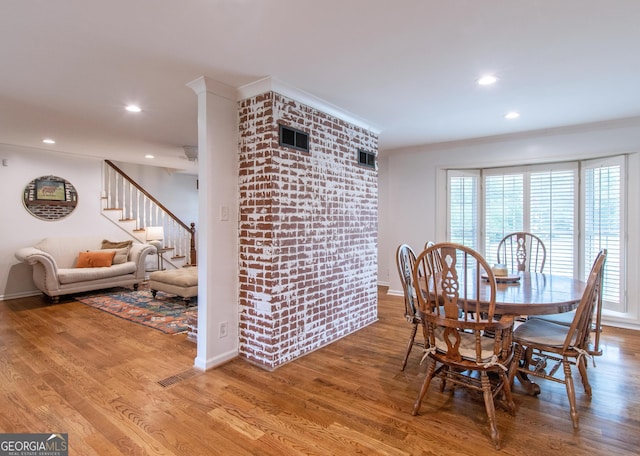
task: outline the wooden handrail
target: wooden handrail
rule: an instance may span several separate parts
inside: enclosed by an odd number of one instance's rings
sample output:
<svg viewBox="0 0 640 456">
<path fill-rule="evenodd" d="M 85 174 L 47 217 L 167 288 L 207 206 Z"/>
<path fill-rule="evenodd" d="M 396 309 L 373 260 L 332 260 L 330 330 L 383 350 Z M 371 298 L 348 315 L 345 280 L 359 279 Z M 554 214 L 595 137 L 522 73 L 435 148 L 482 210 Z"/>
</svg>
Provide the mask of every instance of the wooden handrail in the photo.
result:
<svg viewBox="0 0 640 456">
<path fill-rule="evenodd" d="M 127 181 L 156 205 L 178 224 L 186 230 L 190 232 L 190 264 L 195 266 L 197 264 L 196 259 L 195 236 L 195 223 L 192 222 L 189 226 L 181 220 L 160 202 L 143 188 L 110 160 L 105 160 L 105 163 L 113 169 Z"/>
<path fill-rule="evenodd" d="M 187 224 L 183 222 L 160 202 L 145 190 L 124 172 L 112 162 L 109 159 L 104 161 L 121 175 L 132 185 L 151 200 L 155 204 L 163 210 L 163 211 L 184 228 L 189 231 L 191 231 L 191 229 Z M 191 225 L 194 226 L 194 224 Z"/>
</svg>

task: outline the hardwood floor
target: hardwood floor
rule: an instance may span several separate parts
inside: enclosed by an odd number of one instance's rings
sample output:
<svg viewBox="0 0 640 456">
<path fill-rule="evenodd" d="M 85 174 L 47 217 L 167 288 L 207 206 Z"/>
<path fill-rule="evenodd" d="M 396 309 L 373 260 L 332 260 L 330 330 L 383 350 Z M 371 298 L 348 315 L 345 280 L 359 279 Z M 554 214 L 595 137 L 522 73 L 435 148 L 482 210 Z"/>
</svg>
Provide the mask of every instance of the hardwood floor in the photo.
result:
<svg viewBox="0 0 640 456">
<path fill-rule="evenodd" d="M 421 350 L 414 348 L 405 371 L 400 371 L 409 326 L 402 316 L 402 299 L 379 293 L 379 322 L 269 373 L 239 358 L 206 373 L 192 369 L 196 346 L 183 335 L 172 336 L 131 323 L 71 300 L 52 305 L 37 297 L 0 302 L 0 433 L 68 432 L 70 455 L 350 455 L 479 455 L 496 453 L 490 442 L 482 398 L 462 390 L 440 392 L 438 380 L 432 384 L 418 417 L 410 414 L 426 368 L 419 365 Z M 498 427 L 502 435 L 502 453 L 509 455 L 636 455 L 640 442 L 640 332 L 605 327 L 603 338 L 605 354 L 588 370 L 595 395 L 589 402 L 578 379 L 576 386 L 581 430 L 573 432 L 564 385 L 542 381 L 540 397 L 526 396 L 516 380 L 514 390 L 517 409 L 515 418 L 497 406 Z"/>
</svg>

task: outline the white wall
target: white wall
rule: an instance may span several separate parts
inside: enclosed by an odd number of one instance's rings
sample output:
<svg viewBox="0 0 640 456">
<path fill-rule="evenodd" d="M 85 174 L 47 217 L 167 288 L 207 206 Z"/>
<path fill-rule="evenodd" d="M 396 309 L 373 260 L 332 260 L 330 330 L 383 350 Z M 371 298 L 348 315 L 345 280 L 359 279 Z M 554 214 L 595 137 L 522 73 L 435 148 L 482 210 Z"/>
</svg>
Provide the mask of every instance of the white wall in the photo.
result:
<svg viewBox="0 0 640 456">
<path fill-rule="evenodd" d="M 114 162 L 119 168 L 151 194 L 183 222 L 189 226 L 192 222 L 196 224 L 196 231 L 198 227 L 198 202 L 197 175 L 176 172 L 166 168 L 118 162 Z"/>
<path fill-rule="evenodd" d="M 592 158 L 629 153 L 628 206 L 628 249 L 627 253 L 629 312 L 625 315 L 608 319 L 620 326 L 640 327 L 640 320 L 638 299 L 640 284 L 639 254 L 640 210 L 640 170 L 640 119 L 630 119 L 623 121 L 588 125 L 515 136 L 409 148 L 384 152 L 379 166 L 388 166 L 386 185 L 380 185 L 380 191 L 386 191 L 386 195 L 380 197 L 379 279 L 381 283 L 388 282 L 392 294 L 401 293 L 402 288 L 396 270 L 394 252 L 400 243 L 408 243 L 419 252 L 427 240 L 444 241 L 445 220 L 435 218 L 445 201 L 445 181 L 442 177 L 442 169 L 446 167 L 481 167 L 500 166 Z"/>
<path fill-rule="evenodd" d="M 0 145 L 0 159 L 6 160 L 7 166 L 0 165 L 0 218 L 0 240 L 0 299 L 7 299 L 39 293 L 31 280 L 31 267 L 16 260 L 14 253 L 18 248 L 32 245 L 43 237 L 61 236 L 102 235 L 106 238 L 117 240 L 127 236 L 118 227 L 101 215 L 101 160 L 34 149 L 28 149 L 5 145 Z M 57 221 L 43 221 L 32 216 L 23 205 L 23 190 L 30 181 L 43 175 L 54 175 L 64 178 L 73 184 L 78 194 L 78 204 L 74 211 L 64 219 Z"/>
</svg>

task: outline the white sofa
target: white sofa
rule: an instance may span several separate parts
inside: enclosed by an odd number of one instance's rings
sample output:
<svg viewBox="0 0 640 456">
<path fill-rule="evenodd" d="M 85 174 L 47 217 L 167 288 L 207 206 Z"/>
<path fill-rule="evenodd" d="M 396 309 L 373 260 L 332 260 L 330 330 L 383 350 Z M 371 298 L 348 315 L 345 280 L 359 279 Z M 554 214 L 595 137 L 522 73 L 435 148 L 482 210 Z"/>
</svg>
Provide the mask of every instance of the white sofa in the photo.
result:
<svg viewBox="0 0 640 456">
<path fill-rule="evenodd" d="M 57 238 L 45 238 L 33 246 L 20 249 L 15 253 L 17 259 L 33 266 L 33 280 L 37 288 L 57 302 L 60 296 L 68 294 L 120 286 L 132 286 L 136 289 L 140 282 L 145 280 L 145 261 L 148 255 L 156 252 L 155 247 L 149 244 L 133 243 L 128 251 L 120 249 L 115 249 L 119 259 L 118 264 L 102 267 L 75 267 L 81 252 L 102 250 L 103 237 L 59 237 Z"/>
</svg>

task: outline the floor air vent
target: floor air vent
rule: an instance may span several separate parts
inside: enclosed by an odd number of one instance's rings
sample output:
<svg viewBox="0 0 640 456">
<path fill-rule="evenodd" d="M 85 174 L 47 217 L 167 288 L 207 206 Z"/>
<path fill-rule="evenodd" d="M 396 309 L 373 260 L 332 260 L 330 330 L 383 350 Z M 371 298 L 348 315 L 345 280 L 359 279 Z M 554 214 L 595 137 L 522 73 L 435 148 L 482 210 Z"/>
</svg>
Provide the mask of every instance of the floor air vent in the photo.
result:
<svg viewBox="0 0 640 456">
<path fill-rule="evenodd" d="M 166 388 L 174 385 L 184 380 L 192 377 L 201 372 L 201 371 L 195 369 L 191 369 L 180 373 L 166 378 L 159 381 L 158 382 L 162 387 Z"/>
</svg>

